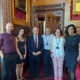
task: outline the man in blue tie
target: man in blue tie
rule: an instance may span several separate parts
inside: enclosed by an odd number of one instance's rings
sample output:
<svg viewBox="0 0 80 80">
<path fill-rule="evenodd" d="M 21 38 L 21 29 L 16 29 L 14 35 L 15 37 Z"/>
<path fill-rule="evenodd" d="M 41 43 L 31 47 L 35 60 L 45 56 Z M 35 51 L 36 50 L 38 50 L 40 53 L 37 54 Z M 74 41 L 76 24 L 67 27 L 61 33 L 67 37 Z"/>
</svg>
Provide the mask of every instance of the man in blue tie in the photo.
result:
<svg viewBox="0 0 80 80">
<path fill-rule="evenodd" d="M 28 80 L 33 80 L 34 76 L 35 75 L 36 75 L 36 77 L 41 78 L 41 76 L 39 74 L 40 65 L 41 55 L 42 52 L 44 47 L 43 44 L 43 38 L 37 34 L 39 34 L 39 29 L 36 27 L 34 27 L 32 31 L 34 33 L 28 38 L 27 45 L 28 53 L 29 57 L 30 67 L 30 79 Z M 34 67 L 35 69 L 35 73 L 34 75 Z"/>
<path fill-rule="evenodd" d="M 48 28 L 46 28 L 45 33 L 46 34 L 42 35 L 44 43 L 44 67 L 45 77 L 48 77 L 48 75 L 51 77 L 53 77 L 53 64 L 52 59 L 50 55 L 50 42 L 51 38 L 55 35 L 51 34 L 50 33 L 50 29 Z"/>
</svg>

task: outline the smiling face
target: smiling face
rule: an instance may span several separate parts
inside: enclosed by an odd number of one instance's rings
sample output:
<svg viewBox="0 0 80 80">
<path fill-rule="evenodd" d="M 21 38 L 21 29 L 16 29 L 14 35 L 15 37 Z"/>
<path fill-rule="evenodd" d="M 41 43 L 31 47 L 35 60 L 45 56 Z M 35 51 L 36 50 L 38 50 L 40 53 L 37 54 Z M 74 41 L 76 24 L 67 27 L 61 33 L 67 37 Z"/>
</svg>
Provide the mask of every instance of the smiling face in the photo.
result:
<svg viewBox="0 0 80 80">
<path fill-rule="evenodd" d="M 56 36 L 60 37 L 61 33 L 59 29 L 58 28 L 55 32 L 55 36 Z"/>
<path fill-rule="evenodd" d="M 74 33 L 74 29 L 71 25 L 68 29 L 68 31 L 69 35 L 73 35 Z"/>
<path fill-rule="evenodd" d="M 14 27 L 12 23 L 7 23 L 6 26 L 6 31 L 11 32 L 14 30 Z"/>
</svg>

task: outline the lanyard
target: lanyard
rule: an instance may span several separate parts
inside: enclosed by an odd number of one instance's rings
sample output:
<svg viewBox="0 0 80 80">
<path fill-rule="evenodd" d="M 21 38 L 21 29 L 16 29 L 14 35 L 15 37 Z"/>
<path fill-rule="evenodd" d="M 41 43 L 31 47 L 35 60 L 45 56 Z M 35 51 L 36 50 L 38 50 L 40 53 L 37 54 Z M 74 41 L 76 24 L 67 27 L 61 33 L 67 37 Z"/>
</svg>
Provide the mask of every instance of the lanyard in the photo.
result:
<svg viewBox="0 0 80 80">
<path fill-rule="evenodd" d="M 60 37 L 58 42 L 57 43 L 57 38 L 55 36 L 56 40 L 57 47 L 59 47 Z"/>
<path fill-rule="evenodd" d="M 46 42 L 47 45 L 50 38 L 50 34 L 48 40 L 46 35 L 45 38 L 46 36 L 46 40 L 47 44 Z"/>
</svg>

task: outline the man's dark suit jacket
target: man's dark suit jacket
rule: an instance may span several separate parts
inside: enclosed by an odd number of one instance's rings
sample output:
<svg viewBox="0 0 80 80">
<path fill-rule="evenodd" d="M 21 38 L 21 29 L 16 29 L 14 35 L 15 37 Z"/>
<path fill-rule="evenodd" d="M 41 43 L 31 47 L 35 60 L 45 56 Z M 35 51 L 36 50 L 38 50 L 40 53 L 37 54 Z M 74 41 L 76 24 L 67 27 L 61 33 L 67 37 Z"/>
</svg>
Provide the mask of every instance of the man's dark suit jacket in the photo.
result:
<svg viewBox="0 0 80 80">
<path fill-rule="evenodd" d="M 34 36 L 32 34 L 28 39 L 27 44 L 27 48 L 30 56 L 34 56 L 33 53 L 34 52 L 40 51 L 42 54 L 43 48 L 44 50 L 43 38 L 40 36 L 38 36 L 38 48 L 36 49 L 35 41 L 34 40 Z"/>
</svg>

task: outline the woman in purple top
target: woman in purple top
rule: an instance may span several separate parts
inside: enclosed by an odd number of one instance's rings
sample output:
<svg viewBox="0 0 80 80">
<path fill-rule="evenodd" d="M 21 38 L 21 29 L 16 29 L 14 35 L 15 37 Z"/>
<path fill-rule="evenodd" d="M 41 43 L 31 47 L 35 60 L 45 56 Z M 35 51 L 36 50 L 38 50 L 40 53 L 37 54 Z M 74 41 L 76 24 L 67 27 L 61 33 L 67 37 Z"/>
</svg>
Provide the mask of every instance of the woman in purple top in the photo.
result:
<svg viewBox="0 0 80 80">
<path fill-rule="evenodd" d="M 25 30 L 24 29 L 20 27 L 20 28 L 17 29 L 17 33 L 16 42 L 16 49 L 18 54 L 17 55 L 17 65 L 16 70 L 17 80 L 26 80 L 22 77 L 24 62 L 25 64 L 26 54 L 26 40 L 24 36 L 25 32 Z"/>
</svg>

